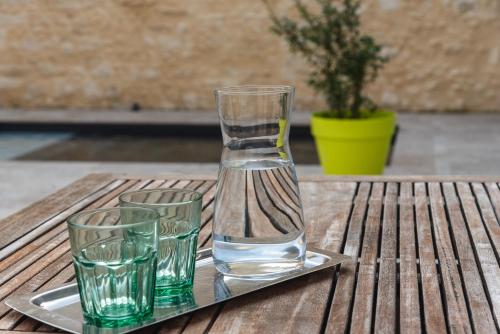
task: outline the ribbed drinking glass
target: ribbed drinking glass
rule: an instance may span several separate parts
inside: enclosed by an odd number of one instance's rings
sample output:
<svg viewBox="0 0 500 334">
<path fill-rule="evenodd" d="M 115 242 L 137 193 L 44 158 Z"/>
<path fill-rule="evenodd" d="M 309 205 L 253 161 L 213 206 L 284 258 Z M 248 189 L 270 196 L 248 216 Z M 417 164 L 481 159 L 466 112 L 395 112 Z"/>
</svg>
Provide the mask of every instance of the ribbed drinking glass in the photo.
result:
<svg viewBox="0 0 500 334">
<path fill-rule="evenodd" d="M 177 299 L 172 297 L 189 292 L 193 284 L 197 245 L 201 215 L 202 195 L 195 191 L 183 189 L 147 189 L 124 193 L 119 196 L 120 207 L 141 207 L 155 210 L 160 215 L 159 232 L 158 263 L 156 289 L 156 296 L 167 301 Z"/>
<path fill-rule="evenodd" d="M 68 220 L 68 226 L 72 253 L 83 313 L 86 320 L 95 325 L 109 327 L 120 326 L 136 322 L 151 314 L 154 302 L 154 294 L 157 258 L 158 236 L 158 224 L 159 216 L 154 210 L 139 208 L 111 208 L 85 211 L 72 215 Z"/>
</svg>

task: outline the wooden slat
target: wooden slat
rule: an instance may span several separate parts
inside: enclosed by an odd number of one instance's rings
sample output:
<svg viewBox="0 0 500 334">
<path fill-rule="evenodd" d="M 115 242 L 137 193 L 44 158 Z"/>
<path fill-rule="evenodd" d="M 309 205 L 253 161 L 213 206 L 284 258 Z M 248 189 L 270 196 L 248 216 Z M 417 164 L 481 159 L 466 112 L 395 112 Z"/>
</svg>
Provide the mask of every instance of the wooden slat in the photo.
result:
<svg viewBox="0 0 500 334">
<path fill-rule="evenodd" d="M 327 297 L 331 286 L 332 270 L 326 270 L 307 276 L 300 280 L 296 280 L 254 293 L 226 303 L 220 314 L 215 320 L 210 331 L 216 333 L 229 332 L 235 333 L 292 332 L 319 332 L 327 303 Z M 336 251 L 340 249 L 351 206 L 351 202 L 355 189 L 355 183 L 314 183 L 301 183 L 301 190 L 309 240 L 312 245 L 320 245 L 328 250 Z"/>
<path fill-rule="evenodd" d="M 500 296 L 498 253 L 500 194 L 498 184 L 482 178 L 383 177 L 312 178 L 313 182 L 301 182 L 307 226 L 308 244 L 361 258 L 358 273 L 356 262 L 343 264 L 339 270 L 326 270 L 303 279 L 287 283 L 154 326 L 149 330 L 161 333 L 242 332 L 315 332 L 342 333 L 348 331 L 355 333 L 418 333 L 424 330 L 429 333 L 460 332 L 490 333 L 499 331 L 498 323 Z M 169 187 L 193 189 L 204 193 L 199 247 L 210 245 L 215 181 L 202 178 L 163 181 L 152 178 L 113 178 L 109 175 L 88 177 L 89 184 L 76 183 L 80 190 L 65 189 L 59 192 L 67 198 L 58 205 L 55 195 L 40 202 L 50 204 L 52 209 L 39 211 L 25 210 L 13 216 L 34 218 L 13 238 L 3 237 L 7 242 L 0 251 L 0 299 L 15 294 L 26 293 L 57 286 L 75 279 L 64 221 L 70 213 L 86 208 L 118 205 L 117 196 L 120 192 L 143 188 Z M 290 174 L 261 174 L 262 181 L 274 186 L 273 203 L 291 218 L 297 213 L 296 194 L 282 191 L 288 185 Z M 16 333 L 55 330 L 11 310 L 0 301 L 0 333 L 13 329 Z M 458 197 L 452 182 L 441 184 L 435 182 L 446 179 L 451 181 L 459 179 L 466 181 L 457 183 Z M 395 183 L 404 180 L 415 181 L 415 200 L 412 195 L 412 182 Z M 428 202 L 426 182 L 430 180 L 437 181 L 428 185 L 430 198 Z M 397 281 L 398 251 L 400 273 Z M 358 187 L 355 180 L 365 180 Z M 11 215 L 6 224 L 13 225 Z M 418 285 L 418 269 L 422 279 Z M 398 217 L 398 187 L 400 192 Z M 373 187 L 368 181 L 378 182 Z"/>
<path fill-rule="evenodd" d="M 201 248 L 206 246 L 207 248 L 209 245 L 209 243 L 211 239 L 212 230 L 213 216 L 209 216 L 205 223 L 203 224 L 198 237 L 198 247 Z M 213 209 L 212 206 L 211 206 L 204 210 L 207 211 L 212 211 L 213 213 Z"/>
<path fill-rule="evenodd" d="M 486 191 L 481 183 L 472 183 L 473 191 L 478 203 L 483 221 L 489 235 L 493 243 L 496 253 L 497 257 L 499 256 L 500 244 L 500 220 L 496 216 L 489 198 Z"/>
<path fill-rule="evenodd" d="M 36 261 L 42 258 L 52 250 L 60 245 L 67 240 L 67 235 L 66 231 L 60 233 L 56 236 L 50 240 L 44 243 L 37 249 L 27 254 L 23 257 L 17 257 L 18 261 L 17 261 L 7 269 L 0 272 L 0 285 L 3 284 L 13 277 L 21 271 Z M 62 248 L 66 249 L 63 245 Z"/>
<path fill-rule="evenodd" d="M 199 189 L 197 190 L 204 192 L 211 187 L 215 183 L 211 182 L 196 181 L 194 182 L 184 181 L 176 184 L 177 187 L 186 185 L 189 188 Z M 150 184 L 147 188 L 163 187 L 167 187 L 175 185 L 176 181 L 171 182 L 155 181 Z M 104 198 L 104 199 L 108 199 L 113 196 L 117 195 L 126 189 L 126 187 L 122 186 Z M 26 320 L 21 323 L 21 328 L 27 328 L 32 321 Z M 114 206 L 118 204 L 117 198 L 115 198 L 109 202 L 107 206 Z M 10 324 L 18 320 L 21 315 L 14 313 L 14 318 L 16 319 L 11 319 Z M 103 205 L 102 200 L 96 202 L 94 206 L 99 206 Z M 133 190 L 138 189 L 143 187 L 139 186 L 128 189 L 129 190 Z M 3 303 L 2 306 L 6 306 Z M 69 263 L 70 259 L 67 260 Z M 72 269 L 70 266 L 71 271 L 72 273 Z"/>
<path fill-rule="evenodd" d="M 152 327 L 153 328 L 148 328 L 148 332 L 150 333 L 167 334 L 171 334 L 182 333 L 183 329 L 186 325 L 186 324 L 189 320 L 189 315 L 185 315 L 169 320 L 165 323 L 162 323 Z"/>
<path fill-rule="evenodd" d="M 66 223 L 65 225 L 63 218 L 60 218 L 60 224 L 48 232 L 11 255 L 0 264 L 1 269 L 0 276 L 0 285 L 2 284 L 48 252 L 61 244 L 68 239 Z M 128 189 L 136 183 L 140 184 L 144 182 L 128 181 L 110 192 L 105 196 L 102 198 L 106 201 L 115 196 Z M 101 200 L 94 202 L 91 207 L 100 207 L 103 202 L 101 198 Z M 8 269 L 4 267 L 9 266 Z"/>
<path fill-rule="evenodd" d="M 495 333 L 495 325 L 482 283 L 470 238 L 469 237 L 456 192 L 453 183 L 443 183 L 443 190 L 445 197 L 447 209 L 458 255 L 460 264 L 460 270 L 462 274 L 466 293 L 472 319 L 472 324 L 476 333 Z"/>
<path fill-rule="evenodd" d="M 6 243 L 0 252 L 0 259 L 5 258 L 9 254 L 35 239 L 41 235 L 49 231 L 67 218 L 72 214 L 77 212 L 107 193 L 112 190 L 115 189 L 125 182 L 124 180 L 116 180 L 97 191 L 83 198 L 72 206 L 60 212 L 55 214 L 47 220 L 38 222 L 36 227 L 30 230 L 26 228 L 23 219 L 16 222 L 7 222 L 6 224 L 9 228 L 4 231 L 6 233 L 10 233 L 10 229 L 17 226 L 20 227 L 16 234 L 15 233 L 17 240 L 13 240 L 10 244 Z M 18 231 L 26 231 L 23 235 Z M 29 217 L 32 218 L 36 220 L 36 217 Z"/>
<path fill-rule="evenodd" d="M 37 328 L 37 332 L 56 332 L 59 331 L 55 328 L 46 324 L 42 324 L 41 326 Z"/>
<path fill-rule="evenodd" d="M 119 187 L 91 205 L 87 208 L 102 207 L 110 207 L 118 205 L 118 198 L 117 196 L 125 190 L 130 191 L 144 188 L 148 189 L 155 188 L 165 188 L 173 186 L 178 187 L 186 187 L 196 189 L 204 193 L 213 186 L 213 182 L 208 182 L 198 181 L 194 182 L 184 181 L 178 182 L 175 180 L 165 182 L 164 180 L 157 180 L 152 182 L 149 180 L 140 182 L 132 181 L 126 182 L 127 187 Z M 11 323 L 19 320 L 20 314 L 15 314 L 11 318 L 0 320 L 0 326 L 6 319 Z M 22 328 L 26 328 L 30 326 L 31 322 L 29 320 L 26 324 L 24 320 L 20 325 Z M 73 268 L 69 264 L 72 259 L 67 259 L 69 272 L 73 277 Z M 60 274 L 56 278 L 60 279 Z M 68 276 L 63 278 L 67 280 Z M 67 239 L 67 232 L 66 237 Z"/>
<path fill-rule="evenodd" d="M 191 333 L 195 334 L 196 333 L 206 333 L 208 328 L 209 329 L 211 325 L 213 320 L 224 306 L 224 304 L 218 304 L 220 305 L 215 305 L 204 309 L 194 313 L 190 319 L 189 318 L 189 322 L 183 330 L 182 333 L 190 334 Z"/>
<path fill-rule="evenodd" d="M 425 320 L 425 330 L 429 333 L 442 333 L 446 332 L 446 323 L 443 310 L 443 306 L 441 302 L 441 296 L 433 246 L 432 232 L 430 223 L 429 210 L 427 200 L 426 184 L 419 182 L 414 185 L 415 198 L 416 222 L 417 230 L 421 280 L 422 288 L 424 318 Z"/>
<path fill-rule="evenodd" d="M 377 264 L 380 225 L 382 210 L 382 202 L 384 187 L 384 183 L 374 183 L 370 197 L 367 217 L 366 219 L 362 250 L 358 274 L 358 280 L 355 291 L 354 304 L 351 317 L 351 333 L 371 333 L 372 317 L 373 305 L 375 297 L 375 284 Z"/>
<path fill-rule="evenodd" d="M 496 258 L 494 250 L 486 232 L 469 185 L 468 183 L 458 182 L 457 187 L 459 196 L 466 219 L 469 232 L 472 237 L 475 252 L 479 261 L 480 272 L 484 279 L 487 287 L 486 291 L 491 301 L 496 322 L 498 324 L 500 320 L 500 268 Z"/>
<path fill-rule="evenodd" d="M 74 272 L 71 263 L 71 255 L 67 253 L 49 265 L 25 283 L 18 287 L 13 293 L 20 294 L 28 293 L 42 289 L 54 287 L 66 282 L 67 279 L 72 276 Z M 0 329 L 11 329 L 23 318 L 22 314 L 9 309 L 2 300 L 0 304 L 0 309 L 3 317 L 0 320 Z"/>
<path fill-rule="evenodd" d="M 99 207 L 109 207 L 118 205 L 118 200 L 117 196 L 122 192 L 126 190 L 129 191 L 143 188 L 144 187 L 148 189 L 155 188 L 164 188 L 173 186 L 180 187 L 185 186 L 195 188 L 203 192 L 213 186 L 213 182 L 191 182 L 187 181 L 178 182 L 175 180 L 168 181 L 160 180 L 153 181 L 148 180 L 140 182 L 130 181 L 125 184 L 129 187 L 122 186 L 116 189 L 94 203 L 88 208 Z M 70 264 L 71 260 L 69 257 L 64 264 L 69 266 L 62 273 L 55 277 L 57 283 L 61 284 L 61 278 L 65 281 L 69 278 L 67 275 L 74 276 L 72 267 Z M 21 315 L 13 311 L 9 316 L 1 320 L 0 321 L 0 328 L 7 323 L 7 325 L 14 323 L 20 319 Z M 20 324 L 21 328 L 29 328 L 31 321 L 25 321 Z M 32 289 L 23 289 L 25 292 L 34 291 L 33 287 Z M 42 288 L 46 288 L 45 284 Z M 3 302 L 1 306 L 5 306 Z"/>
<path fill-rule="evenodd" d="M 145 186 L 148 188 L 162 186 L 166 184 L 173 184 L 177 181 L 172 181 L 166 182 L 162 180 L 158 180 L 153 182 L 149 180 L 139 182 L 133 181 L 125 182 L 123 185 L 109 192 L 104 196 L 87 207 L 86 209 L 101 207 L 109 207 L 116 206 L 118 202 L 117 196 L 122 192 L 126 190 L 130 191 L 142 188 Z M 56 254 L 63 254 L 64 252 L 69 250 L 69 243 L 66 238 L 68 238 L 65 224 L 62 224 L 56 228 L 63 230 L 60 235 L 65 236 L 65 243 L 62 244 L 55 250 Z M 25 276 L 29 278 L 33 273 L 36 273 L 34 266 L 31 266 L 28 270 L 22 273 L 21 276 Z M 44 248 L 46 253 L 49 254 L 50 248 L 47 248 L 47 244 L 42 243 L 40 248 Z M 41 285 L 22 291 L 26 292 L 30 292 L 35 290 Z M 71 258 L 68 258 L 64 264 L 68 266 L 71 262 Z M 20 259 L 17 263 L 23 263 L 25 259 Z M 67 251 L 65 255 L 70 254 Z M 45 275 L 41 275 L 42 279 Z M 1 293 L 3 287 L 0 290 Z"/>
<path fill-rule="evenodd" d="M 51 280 L 54 276 L 59 274 L 63 270 L 71 264 L 71 255 L 68 253 L 53 262 L 31 278 L 25 283 L 13 289 L 11 294 L 24 294 L 29 293 L 35 291 Z M 10 311 L 17 314 L 16 320 L 21 318 L 20 314 L 11 310 L 5 303 L 1 302 L 0 305 L 0 317 L 2 317 Z M 9 321 L 2 318 L 0 321 L 0 328 L 6 328 L 10 327 L 14 323 L 11 321 Z"/>
<path fill-rule="evenodd" d="M 203 200 L 203 209 L 201 217 L 201 229 L 198 238 L 198 248 L 204 247 L 208 242 L 210 238 L 212 231 L 213 210 L 213 206 L 214 198 L 216 190 L 216 185 L 214 184 L 205 194 Z"/>
<path fill-rule="evenodd" d="M 64 241 L 55 248 L 51 249 L 49 244 L 42 244 L 40 249 L 47 253 L 44 257 L 28 267 L 24 267 L 22 271 L 16 269 L 19 274 L 4 285 L 0 287 L 0 299 L 7 297 L 14 289 L 16 293 L 22 292 L 24 293 L 37 290 L 44 282 L 43 280 L 45 276 L 44 271 L 45 267 L 49 266 L 53 263 L 60 265 L 60 259 L 65 259 L 64 255 L 68 256 L 61 265 L 68 266 L 72 260 L 69 256 L 69 251 L 70 247 L 67 232 L 65 228 L 65 224 L 61 224 L 65 229 L 57 236 Z M 140 182 L 134 181 L 125 182 L 126 186 L 118 187 L 101 198 L 88 206 L 87 209 L 102 207 L 111 207 L 118 204 L 117 196 L 125 190 L 131 190 L 143 187 L 152 181 L 145 180 Z M 21 315 L 16 312 L 11 312 L 10 316 L 0 319 L 0 328 L 10 328 L 14 323 L 20 319 Z M 26 281 L 34 276 L 42 279 L 38 286 L 30 287 L 29 281 Z M 15 289 L 19 286 L 24 287 L 23 282 L 27 282 L 27 287 L 21 289 Z M 22 265 L 25 259 L 21 259 L 17 262 Z M 2 300 L 1 307 L 6 307 Z M 158 185 L 164 182 L 157 182 Z"/>
<path fill-rule="evenodd" d="M 45 283 L 44 275 L 38 275 L 34 277 L 40 278 L 36 282 L 40 283 L 33 285 L 28 283 L 20 287 L 23 289 L 17 289 L 14 293 L 25 293 L 58 286 L 74 278 L 74 270 L 71 264 L 72 260 L 69 251 L 60 258 L 51 264 L 52 265 L 56 264 L 66 266 L 66 268 L 51 279 Z M 175 184 L 177 181 L 174 180 L 170 181 L 159 180 L 153 181 L 149 180 L 137 181 L 133 180 L 124 183 L 122 186 L 110 192 L 95 202 L 86 209 L 102 207 L 113 207 L 118 205 L 118 195 L 125 191 L 131 191 L 143 188 L 151 188 L 162 187 Z M 13 312 L 0 321 L 0 327 L 6 323 L 11 324 L 17 322 L 22 316 L 16 312 Z M 33 322 L 28 319 L 20 323 L 16 329 L 17 331 L 19 326 L 22 328 L 31 328 Z M 62 224 L 57 228 L 62 227 L 64 231 L 63 234 L 67 241 L 68 236 L 66 230 L 66 224 Z M 55 274 L 51 270 L 50 273 Z M 5 306 L 2 302 L 1 306 Z"/>
<path fill-rule="evenodd" d="M 16 332 L 17 331 L 23 332 L 36 331 L 34 330 L 38 331 L 38 327 L 40 326 L 40 322 L 32 318 L 27 318 L 24 320 L 18 325 L 14 328 Z"/>
<path fill-rule="evenodd" d="M 35 228 L 52 217 L 57 213 L 66 209 L 90 194 L 95 193 L 113 180 L 110 174 L 91 174 L 75 182 L 55 193 L 0 221 L 0 226 L 2 226 L 2 232 L 0 235 L 0 249 L 1 249 L 29 231 Z"/>
<path fill-rule="evenodd" d="M 495 210 L 497 219 L 499 219 L 500 221 L 500 190 L 498 184 L 494 182 L 488 182 L 486 185 L 487 190 L 490 198 L 491 198 L 491 202 Z"/>
<path fill-rule="evenodd" d="M 445 305 L 445 309 L 447 313 L 448 325 L 452 333 L 472 333 L 461 282 L 460 276 L 455 259 L 456 259 L 448 229 L 448 223 L 444 207 L 440 184 L 434 182 L 429 184 L 429 193 L 433 224 L 432 224 L 435 240 L 435 245 L 438 253 L 441 276 L 444 288 L 446 301 Z"/>
<path fill-rule="evenodd" d="M 401 333 L 415 334 L 420 333 L 422 328 L 421 321 L 419 293 L 416 257 L 417 258 L 414 212 L 414 200 L 412 192 L 412 184 L 408 182 L 404 182 L 400 186 L 399 248 L 400 266 L 400 300 L 399 304 L 400 308 L 400 324 L 399 326 Z"/>
<path fill-rule="evenodd" d="M 207 333 L 213 320 L 220 311 L 224 304 L 222 303 L 202 309 L 202 310 L 173 319 L 161 324 L 152 331 L 147 331 L 161 334 L 200 333 Z"/>
<path fill-rule="evenodd" d="M 143 187 L 139 186 L 135 187 L 133 187 L 127 191 L 130 191 L 142 189 L 168 188 L 175 187 L 176 187 L 179 181 L 174 179 L 170 180 L 165 180 L 159 179 L 161 180 L 154 180 L 150 183 Z M 118 197 L 117 200 L 117 205 L 118 203 Z M 142 180 L 140 181 L 144 181 L 146 180 Z"/>
<path fill-rule="evenodd" d="M 380 265 L 378 280 L 377 299 L 375 321 L 375 333 L 394 333 L 396 330 L 396 290 L 397 270 L 396 266 L 397 252 L 397 220 L 398 184 L 392 182 L 387 184 L 384 205 L 381 246 Z"/>
<path fill-rule="evenodd" d="M 368 203 L 368 198 L 371 187 L 370 183 L 360 183 L 357 195 L 354 201 L 354 206 L 349 223 L 345 247 L 344 246 L 343 254 L 353 257 L 354 262 L 348 262 L 341 265 L 340 271 L 327 320 L 326 333 L 344 333 L 347 329 L 348 324 L 350 320 L 350 308 L 352 302 L 356 271 L 357 266 L 356 262 L 359 255 L 363 229 L 364 219 Z"/>
<path fill-rule="evenodd" d="M 197 190 L 201 187 L 205 188 L 207 183 L 207 181 L 201 180 L 190 180 L 189 184 L 187 184 L 184 188 L 184 189 Z"/>
<path fill-rule="evenodd" d="M 42 270 L 56 260 L 63 254 L 69 251 L 70 248 L 68 243 L 64 243 L 59 247 L 52 250 L 45 256 L 34 264 L 21 272 L 16 276 L 0 287 L 0 299 L 3 299 L 9 295 L 15 288 L 29 280 L 34 275 L 38 274 Z"/>
</svg>

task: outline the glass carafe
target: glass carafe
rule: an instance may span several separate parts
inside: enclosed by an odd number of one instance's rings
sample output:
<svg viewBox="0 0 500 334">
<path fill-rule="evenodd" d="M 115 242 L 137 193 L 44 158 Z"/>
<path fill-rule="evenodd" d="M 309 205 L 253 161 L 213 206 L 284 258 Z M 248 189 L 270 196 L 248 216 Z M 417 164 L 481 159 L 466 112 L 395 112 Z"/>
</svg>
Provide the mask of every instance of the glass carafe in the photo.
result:
<svg viewBox="0 0 500 334">
<path fill-rule="evenodd" d="M 220 121 L 224 145 L 220 165 L 214 208 L 213 235 L 213 257 L 217 270 L 225 275 L 247 278 L 253 278 L 279 276 L 285 272 L 301 268 L 304 262 L 306 242 L 302 207 L 295 169 L 288 143 L 290 124 L 289 119 L 293 104 L 294 88 L 289 86 L 243 86 L 223 88 L 215 91 L 216 102 Z"/>
</svg>

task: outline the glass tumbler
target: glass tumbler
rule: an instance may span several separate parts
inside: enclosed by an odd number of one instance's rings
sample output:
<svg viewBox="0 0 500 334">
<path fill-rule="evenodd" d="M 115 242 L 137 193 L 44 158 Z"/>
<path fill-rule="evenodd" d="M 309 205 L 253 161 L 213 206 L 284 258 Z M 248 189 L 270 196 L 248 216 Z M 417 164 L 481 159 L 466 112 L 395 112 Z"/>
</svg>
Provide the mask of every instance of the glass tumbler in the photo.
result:
<svg viewBox="0 0 500 334">
<path fill-rule="evenodd" d="M 200 226 L 202 203 L 202 195 L 196 191 L 181 189 L 148 189 L 123 193 L 119 197 L 120 207 L 140 207 L 154 209 L 160 216 L 157 278 L 156 285 L 156 297 L 165 300 L 189 292 L 193 286 L 197 243 Z"/>
<path fill-rule="evenodd" d="M 153 210 L 140 208 L 108 208 L 85 211 L 72 215 L 68 220 L 68 225 L 71 248 L 83 313 L 86 320 L 95 325 L 107 327 L 113 327 L 133 323 L 142 319 L 152 313 L 154 301 L 154 293 L 157 259 L 158 237 L 158 226 L 159 214 Z"/>
<path fill-rule="evenodd" d="M 243 278 L 267 278 L 302 268 L 305 258 L 306 244 L 304 232 L 305 228 L 298 183 L 288 141 L 290 125 L 290 115 L 293 103 L 294 88 L 290 86 L 240 86 L 219 89 L 215 91 L 224 147 L 222 152 L 214 206 L 213 241 L 213 255 L 217 270 L 225 275 Z"/>
</svg>

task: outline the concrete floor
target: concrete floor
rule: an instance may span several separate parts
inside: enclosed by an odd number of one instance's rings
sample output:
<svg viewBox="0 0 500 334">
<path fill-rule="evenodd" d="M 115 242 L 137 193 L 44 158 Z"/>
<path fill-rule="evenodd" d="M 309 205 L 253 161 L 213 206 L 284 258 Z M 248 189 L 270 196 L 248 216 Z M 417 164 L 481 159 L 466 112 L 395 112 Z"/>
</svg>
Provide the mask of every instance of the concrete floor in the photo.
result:
<svg viewBox="0 0 500 334">
<path fill-rule="evenodd" d="M 386 169 L 385 174 L 396 175 L 500 175 L 500 114 L 416 114 L 399 114 L 398 119 L 400 130 L 391 166 Z"/>
<path fill-rule="evenodd" d="M 385 174 L 397 175 L 500 175 L 500 114 L 451 114 L 441 115 L 399 114 L 400 131 L 391 166 L 386 168 Z M 187 177 L 191 174 L 216 174 L 218 167 L 216 163 L 187 163 L 97 162 L 6 161 L 0 161 L 0 193 L 2 200 L 0 204 L 0 219 L 14 212 L 89 173 L 96 172 L 106 172 L 144 174 L 175 174 Z M 31 137 L 31 144 L 27 143 L 27 137 L 22 135 L 17 138 L 0 136 L 0 159 L 10 159 L 30 153 L 29 145 L 38 150 L 66 139 L 66 137 L 46 138 Z M 316 165 L 299 165 L 297 171 L 299 175 L 314 174 L 321 174 L 321 168 Z"/>
</svg>

